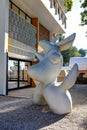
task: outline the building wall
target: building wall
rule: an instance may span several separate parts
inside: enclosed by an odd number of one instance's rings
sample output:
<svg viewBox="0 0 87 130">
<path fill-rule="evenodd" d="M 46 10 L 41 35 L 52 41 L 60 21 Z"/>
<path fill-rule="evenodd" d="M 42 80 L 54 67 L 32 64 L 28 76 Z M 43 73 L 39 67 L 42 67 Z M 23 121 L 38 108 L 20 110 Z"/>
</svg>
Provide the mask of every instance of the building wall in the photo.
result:
<svg viewBox="0 0 87 130">
<path fill-rule="evenodd" d="M 9 8 L 9 0 L 2 0 L 0 4 L 0 94 L 5 95 L 6 93 L 6 86 L 7 76 L 6 78 L 7 74 L 6 76 L 7 72 L 7 56 L 8 46 L 7 48 L 8 40 L 8 18 L 9 12 L 8 14 Z"/>
<path fill-rule="evenodd" d="M 19 7 L 12 2 L 9 2 L 9 36 L 10 40 L 9 41 L 11 42 L 8 42 L 8 52 L 10 52 L 14 54 L 17 54 L 22 56 L 23 59 L 24 55 L 27 59 L 28 58 L 30 57 L 30 61 L 33 57 L 33 55 L 29 52 L 28 48 L 29 50 L 31 46 L 35 51 L 36 49 L 36 28 L 31 22 L 32 18 L 21 9 L 21 7 Z"/>
<path fill-rule="evenodd" d="M 11 9 L 13 8 L 14 13 L 13 13 L 16 18 L 19 15 L 21 16 L 17 19 L 21 18 L 20 19 L 23 23 L 24 19 L 28 24 L 32 26 L 33 25 L 31 25 L 31 21 L 27 15 L 25 10 L 25 13 L 24 13 L 20 11 L 19 12 L 19 8 L 23 9 L 22 8 L 23 5 L 18 8 L 18 9 L 10 5 L 9 4 L 9 0 L 2 0 L 0 6 L 0 19 L 1 17 L 0 22 L 0 71 L 1 75 L 0 76 L 0 94 L 6 95 L 6 90 L 7 86 L 6 88 L 7 83 L 6 85 L 7 79 L 7 71 L 8 69 L 6 65 L 7 65 L 7 52 L 12 52 L 10 56 L 12 57 L 12 53 L 21 55 L 21 57 L 23 56 L 27 56 L 27 53 L 25 52 L 28 48 L 27 48 L 28 46 L 25 40 L 23 43 L 23 41 L 17 40 L 19 39 L 24 40 L 28 39 L 25 37 L 27 37 L 27 33 L 26 31 L 26 36 L 22 39 L 21 34 L 20 34 L 20 38 L 18 33 L 18 35 L 14 35 L 14 34 L 17 30 L 16 25 L 14 29 L 14 23 L 15 21 L 15 25 L 19 23 L 20 26 L 20 22 L 16 23 L 17 20 L 13 19 L 14 20 L 13 21 L 9 21 L 12 20 L 12 17 L 11 19 L 9 9 L 13 10 Z M 34 32 L 34 36 L 36 39 L 35 40 L 38 38 L 39 38 L 36 42 L 37 44 L 38 40 L 40 40 L 44 39 L 49 41 L 50 39 L 50 34 L 49 30 L 48 30 L 42 25 L 40 23 L 38 27 L 38 18 L 37 20 L 36 31 L 39 30 L 39 35 L 37 31 L 36 35 L 37 33 L 37 37 L 35 37 L 36 36 Z M 10 22 L 13 22 L 13 26 L 9 26 L 11 25 Z M 13 32 L 13 39 L 10 34 L 10 33 L 12 34 Z M 33 21 L 32 23 L 34 23 L 34 22 L 35 19 L 32 20 Z M 13 29 L 13 31 L 11 30 L 9 29 Z M 18 47 L 19 49 L 17 52 Z M 23 51 L 23 49 L 24 50 L 24 54 Z M 19 13 L 18 15 L 17 12 Z M 38 13 L 35 15 L 36 16 Z M 41 18 L 40 16 L 39 19 Z M 21 33 L 21 31 L 19 32 L 20 33 Z M 36 44 L 35 47 L 37 46 Z M 28 56 L 29 57 L 30 53 Z M 12 0 L 14 1 L 16 0 Z M 30 40 L 32 40 L 31 38 Z M 13 51 L 11 50 L 13 49 Z M 17 56 L 16 58 L 18 58 Z M 15 14 L 16 13 L 16 16 Z M 24 34 L 25 36 L 25 33 Z M 24 43 L 26 44 L 23 44 Z M 13 45 L 13 48 L 12 47 Z M 25 48 L 25 50 L 24 49 Z"/>
<path fill-rule="evenodd" d="M 9 30 L 9 34 L 8 47 L 8 51 L 9 55 L 11 52 L 13 55 L 14 56 L 10 55 L 8 56 L 11 58 L 15 58 L 20 59 L 20 55 L 22 58 L 22 60 L 25 60 L 25 57 L 29 60 L 31 61 L 36 58 L 35 57 L 32 53 L 29 53 L 28 49 L 30 49 L 37 50 L 38 38 L 38 18 L 33 18 L 29 16 L 29 15 L 25 13 L 27 12 L 24 12 L 20 6 L 18 6 L 12 2 L 9 2 Z M 30 82 L 30 77 L 29 76 L 27 77 Z M 34 85 L 33 82 L 31 86 L 35 86 L 35 83 Z"/>
<path fill-rule="evenodd" d="M 50 39 L 50 34 L 49 30 L 47 30 L 44 26 L 39 23 L 39 40 L 45 40 L 49 41 Z"/>
</svg>

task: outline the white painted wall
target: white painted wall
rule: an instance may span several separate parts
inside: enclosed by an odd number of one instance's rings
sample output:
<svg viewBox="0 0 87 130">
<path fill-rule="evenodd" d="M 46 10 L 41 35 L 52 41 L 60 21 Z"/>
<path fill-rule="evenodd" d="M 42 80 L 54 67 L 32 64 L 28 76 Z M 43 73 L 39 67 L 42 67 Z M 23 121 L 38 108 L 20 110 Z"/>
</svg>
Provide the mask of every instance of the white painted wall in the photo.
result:
<svg viewBox="0 0 87 130">
<path fill-rule="evenodd" d="M 70 61 L 69 66 L 72 67 L 76 62 L 78 65 L 78 69 L 81 70 L 87 70 L 87 57 L 73 57 L 69 59 L 71 60 Z"/>
<path fill-rule="evenodd" d="M 6 95 L 6 66 L 7 62 L 6 53 L 8 50 L 8 26 L 9 12 L 9 0 L 2 0 L 0 3 L 0 94 Z"/>
</svg>

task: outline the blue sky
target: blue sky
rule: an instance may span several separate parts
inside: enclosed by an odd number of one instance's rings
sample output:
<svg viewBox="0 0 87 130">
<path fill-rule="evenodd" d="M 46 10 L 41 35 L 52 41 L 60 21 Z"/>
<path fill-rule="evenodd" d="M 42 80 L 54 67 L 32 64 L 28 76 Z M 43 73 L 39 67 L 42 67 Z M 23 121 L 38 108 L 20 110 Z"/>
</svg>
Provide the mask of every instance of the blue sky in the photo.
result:
<svg viewBox="0 0 87 130">
<path fill-rule="evenodd" d="M 87 37 L 85 37 L 86 34 L 85 33 L 87 30 L 87 25 L 83 26 L 79 26 L 80 22 L 80 12 L 83 10 L 80 8 L 81 4 L 79 1 L 80 0 L 73 0 L 73 4 L 72 11 L 70 11 L 66 14 L 67 16 L 67 23 L 66 36 L 67 36 L 75 32 L 76 33 L 76 37 L 74 42 L 73 45 L 74 46 L 76 46 L 79 50 L 80 48 L 87 49 Z"/>
</svg>

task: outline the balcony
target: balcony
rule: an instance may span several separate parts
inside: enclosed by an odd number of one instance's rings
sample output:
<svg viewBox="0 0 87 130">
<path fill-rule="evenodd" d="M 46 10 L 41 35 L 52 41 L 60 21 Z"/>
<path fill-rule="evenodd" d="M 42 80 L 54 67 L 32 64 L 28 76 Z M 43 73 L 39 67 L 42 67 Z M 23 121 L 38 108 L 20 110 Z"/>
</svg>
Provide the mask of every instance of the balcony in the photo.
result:
<svg viewBox="0 0 87 130">
<path fill-rule="evenodd" d="M 66 12 L 66 8 L 65 10 L 64 4 L 62 0 L 48 0 L 46 3 L 45 0 L 41 0 L 42 2 L 46 7 L 54 18 L 59 24 L 61 26 L 62 26 L 63 29 L 66 28 L 66 19 L 67 19 L 65 14 Z M 50 5 L 50 6 L 49 7 L 49 5 Z"/>
</svg>

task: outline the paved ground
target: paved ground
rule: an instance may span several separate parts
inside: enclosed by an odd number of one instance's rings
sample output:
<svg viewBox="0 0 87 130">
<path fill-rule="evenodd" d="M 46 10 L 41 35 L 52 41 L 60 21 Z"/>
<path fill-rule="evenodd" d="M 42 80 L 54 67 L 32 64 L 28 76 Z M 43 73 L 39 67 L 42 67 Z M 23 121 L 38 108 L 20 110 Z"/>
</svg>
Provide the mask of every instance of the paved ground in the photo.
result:
<svg viewBox="0 0 87 130">
<path fill-rule="evenodd" d="M 0 96 L 0 130 L 87 130 L 87 85 L 75 85 L 70 91 L 72 96 L 73 102 L 73 108 L 71 113 L 67 115 L 57 115 L 50 112 L 43 112 L 43 110 L 44 106 L 40 106 L 34 105 L 31 97 L 27 98 L 23 97 L 14 97 L 4 96 Z"/>
<path fill-rule="evenodd" d="M 16 90 L 10 91 L 8 92 L 8 96 L 15 97 L 21 97 L 28 98 L 32 97 L 32 96 L 34 92 L 34 88 L 28 88 L 24 89 Z"/>
</svg>

